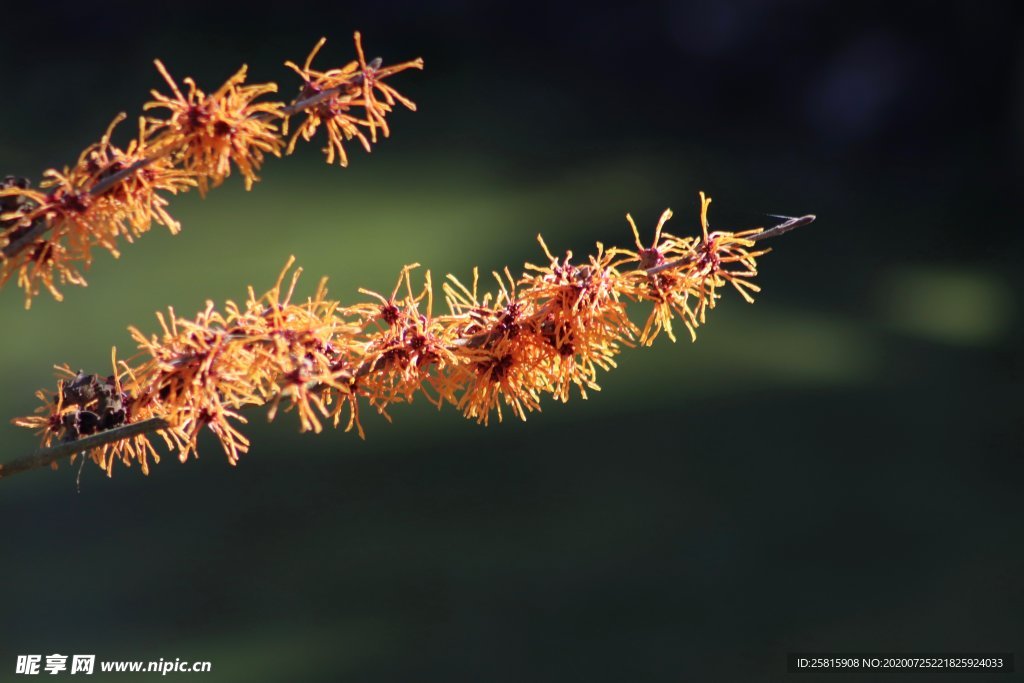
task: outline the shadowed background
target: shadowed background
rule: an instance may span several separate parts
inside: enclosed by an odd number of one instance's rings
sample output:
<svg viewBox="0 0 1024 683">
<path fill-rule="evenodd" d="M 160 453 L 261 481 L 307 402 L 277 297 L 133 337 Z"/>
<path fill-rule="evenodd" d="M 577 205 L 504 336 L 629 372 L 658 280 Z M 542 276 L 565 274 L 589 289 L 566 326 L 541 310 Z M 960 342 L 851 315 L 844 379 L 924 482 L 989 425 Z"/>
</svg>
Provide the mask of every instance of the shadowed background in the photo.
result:
<svg viewBox="0 0 1024 683">
<path fill-rule="evenodd" d="M 445 2 L 323 6 L 295 2 L 264 11 L 237 6 L 85 3 L 5 10 L 1 44 L 0 173 L 30 176 L 73 161 L 120 110 L 134 117 L 158 80 L 152 58 L 211 91 L 245 61 L 253 82 L 275 80 L 289 99 L 297 80 L 280 62 L 300 61 L 321 34 L 330 39 L 317 64 L 340 65 L 352 58 L 351 32 L 362 30 L 368 53 L 391 63 L 423 55 L 427 68 L 393 80 L 421 109 L 392 116 L 392 136 L 367 156 L 351 144 L 349 169 L 325 167 L 316 142 L 264 166 L 263 181 L 246 194 L 236 176 L 202 201 L 195 193 L 171 200 L 184 233 L 173 238 L 158 229 L 125 248 L 120 262 L 99 255 L 85 289 L 69 288 L 61 305 L 42 295 L 28 312 L 11 284 L 0 293 L 0 417 L 31 413 L 35 389 L 53 384 L 53 363 L 106 373 L 111 345 L 131 351 L 126 325 L 156 331 L 154 312 L 171 304 L 181 314 L 270 285 L 290 253 L 306 269 L 305 293 L 327 274 L 335 297 L 355 302 L 357 286 L 389 291 L 402 264 L 463 276 L 539 258 L 538 231 L 555 251 L 628 243 L 627 210 L 649 235 L 662 209 L 672 206 L 676 234 L 697 231 L 697 190 L 713 195 L 712 226 L 741 229 L 773 222 L 765 214 L 818 214 L 816 225 L 778 240 L 762 263 L 762 295 L 753 307 L 728 294 L 697 340 L 626 351 L 598 394 L 486 429 L 422 403 L 394 408 L 395 425 L 367 414 L 367 441 L 339 432 L 300 436 L 291 414 L 270 423 L 251 413 L 252 451 L 231 469 L 212 438 L 200 442 L 200 461 L 165 460 L 148 476 L 118 468 L 112 481 L 87 465 L 75 490 L 76 466 L 0 482 L 0 560 L 6 589 L 0 604 L 0 671 L 13 675 L 16 654 L 95 653 L 99 659 L 211 660 L 205 680 L 518 681 L 782 680 L 787 651 L 1007 651 L 1024 636 L 1021 462 L 1020 176 L 1024 146 L 1024 43 L 1013 3 L 832 6 L 809 2 L 660 3 L 588 9 L 556 4 Z M 35 439 L 3 421 L 3 460 L 32 450 Z"/>
</svg>

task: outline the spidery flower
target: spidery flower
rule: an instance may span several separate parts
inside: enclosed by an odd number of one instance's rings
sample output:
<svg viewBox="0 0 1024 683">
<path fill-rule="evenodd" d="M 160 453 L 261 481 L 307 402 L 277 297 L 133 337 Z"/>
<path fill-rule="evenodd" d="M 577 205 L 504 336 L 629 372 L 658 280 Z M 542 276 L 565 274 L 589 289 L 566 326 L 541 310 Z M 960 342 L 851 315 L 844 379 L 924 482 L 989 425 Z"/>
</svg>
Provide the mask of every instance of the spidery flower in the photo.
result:
<svg viewBox="0 0 1024 683">
<path fill-rule="evenodd" d="M 376 142 L 376 127 L 380 127 L 386 138 L 390 133 L 385 117 L 396 103 L 400 103 L 410 110 L 415 111 L 416 105 L 383 80 L 406 69 L 423 69 L 423 59 L 417 59 L 387 67 L 382 67 L 382 59 L 376 58 L 367 63 L 363 50 L 360 33 L 356 32 L 354 37 L 361 78 L 360 82 L 362 95 L 373 142 Z M 378 99 L 378 93 L 382 99 Z"/>
<path fill-rule="evenodd" d="M 321 71 L 312 68 L 312 62 L 326 42 L 324 37 L 316 44 L 301 67 L 290 61 L 284 64 L 299 75 L 303 82 L 298 101 L 310 103 L 305 109 L 305 118 L 296 128 L 288 144 L 288 152 L 292 151 L 299 138 L 309 141 L 322 126 L 326 132 L 328 140 L 324 149 L 328 163 L 333 163 L 336 157 L 341 166 L 347 166 L 348 159 L 344 144 L 356 138 L 368 153 L 372 144 L 377 142 L 376 130 L 380 127 L 386 138 L 389 134 L 386 118 L 396 101 L 415 111 L 415 105 L 383 80 L 389 76 L 411 68 L 423 69 L 423 60 L 418 59 L 383 68 L 379 57 L 367 63 L 363 51 L 360 34 L 356 32 L 354 37 L 358 60 L 350 62 L 343 67 Z M 287 133 L 290 120 L 286 117 L 283 130 Z M 364 128 L 369 130 L 369 138 L 363 133 Z"/>
<path fill-rule="evenodd" d="M 200 90 L 191 78 L 183 79 L 189 94 L 183 94 L 160 60 L 155 60 L 156 67 L 172 91 L 172 98 L 152 90 L 153 101 L 144 105 L 143 110 L 167 109 L 168 113 L 162 118 L 148 117 L 145 137 L 158 147 L 166 146 L 180 156 L 182 167 L 195 176 L 201 194 L 205 195 L 211 185 L 217 187 L 231 172 L 232 164 L 237 165 L 248 190 L 258 178 L 256 174 L 267 153 L 279 157 L 283 143 L 278 136 L 275 119 L 281 116 L 283 104 L 278 102 L 254 102 L 257 98 L 278 91 L 275 83 L 244 85 L 248 68 L 244 65 L 218 89 L 209 95 Z"/>
</svg>

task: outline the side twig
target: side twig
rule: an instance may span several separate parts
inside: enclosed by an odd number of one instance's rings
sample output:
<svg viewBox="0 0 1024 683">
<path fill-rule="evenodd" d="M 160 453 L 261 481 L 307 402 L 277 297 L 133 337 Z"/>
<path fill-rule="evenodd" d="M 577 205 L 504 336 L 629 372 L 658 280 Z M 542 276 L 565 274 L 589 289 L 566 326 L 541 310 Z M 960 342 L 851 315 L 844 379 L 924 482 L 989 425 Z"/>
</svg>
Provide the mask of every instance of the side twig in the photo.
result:
<svg viewBox="0 0 1024 683">
<path fill-rule="evenodd" d="M 172 93 L 151 90 L 153 99 L 143 105 L 143 112 L 165 110 L 139 118 L 139 133 L 123 149 L 112 142 L 113 130 L 128 117 L 122 112 L 113 120 L 102 139 L 84 150 L 75 164 L 46 171 L 36 187 L 26 179 L 10 177 L 0 180 L 0 288 L 10 279 L 25 291 L 26 309 L 43 288 L 59 301 L 64 285 L 86 286 L 84 272 L 92 263 L 95 248 L 120 256 L 119 242 L 130 242 L 160 224 L 176 235 L 181 226 L 167 210 L 169 197 L 196 188 L 203 197 L 235 171 L 243 177 L 246 190 L 251 188 L 266 157 L 292 154 L 299 140 L 308 141 L 325 132 L 328 144 L 323 148 L 328 163 L 348 166 L 347 143 L 357 142 L 368 153 L 381 137 L 389 137 L 388 115 L 399 105 L 414 112 L 416 104 L 396 91 L 386 80 L 407 69 L 423 69 L 422 58 L 383 67 L 382 58 L 366 61 L 359 32 L 354 33 L 357 58 L 341 68 L 321 71 L 311 67 L 326 39 L 320 39 L 301 67 L 290 61 L 284 64 L 301 78 L 301 91 L 288 103 L 265 98 L 279 89 L 276 83 L 246 84 L 247 69 L 244 65 L 215 92 L 205 93 L 189 78 L 184 92 L 159 60 L 154 63 Z M 305 120 L 292 122 L 299 115 Z"/>
</svg>

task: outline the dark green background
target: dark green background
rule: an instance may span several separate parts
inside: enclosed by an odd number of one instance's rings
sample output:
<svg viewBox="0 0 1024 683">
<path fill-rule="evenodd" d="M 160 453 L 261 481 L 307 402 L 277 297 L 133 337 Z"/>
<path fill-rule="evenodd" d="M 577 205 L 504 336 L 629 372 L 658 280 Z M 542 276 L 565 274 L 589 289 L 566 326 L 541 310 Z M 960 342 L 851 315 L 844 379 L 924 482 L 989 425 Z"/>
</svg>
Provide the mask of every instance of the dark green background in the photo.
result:
<svg viewBox="0 0 1024 683">
<path fill-rule="evenodd" d="M 63 304 L 41 296 L 27 313 L 14 286 L 0 291 L 0 416 L 30 413 L 36 388 L 52 385 L 52 363 L 106 372 L 111 344 L 130 352 L 129 323 L 155 332 L 154 311 L 171 304 L 182 314 L 269 285 L 290 253 L 306 269 L 305 292 L 324 274 L 342 301 L 356 301 L 356 287 L 388 289 L 401 265 L 418 260 L 438 276 L 538 259 L 537 232 L 557 251 L 628 242 L 627 211 L 648 231 L 667 205 L 678 233 L 697 231 L 697 190 L 713 195 L 712 225 L 740 229 L 771 222 L 766 213 L 819 215 L 813 227 L 780 239 L 763 262 L 763 293 L 755 307 L 728 296 L 697 341 L 626 352 L 597 395 L 486 429 L 424 404 L 394 408 L 395 425 L 369 416 L 365 443 L 351 434 L 300 435 L 290 414 L 270 425 L 252 414 L 253 450 L 231 469 L 212 439 L 202 440 L 200 461 L 164 460 L 148 478 L 119 468 L 111 481 L 87 466 L 77 493 L 74 467 L 0 482 L 0 572 L 0 677 L 13 676 L 16 654 L 95 653 L 100 659 L 211 659 L 210 681 L 568 681 L 782 680 L 787 651 L 1012 651 L 1024 637 L 1020 284 L 1024 75 L 1020 16 L 1011 3 L 909 4 L 781 2 L 663 3 L 601 8 L 552 3 L 434 3 L 234 5 L 93 3 L 5 6 L 0 25 L 0 172 L 28 175 L 71 162 L 119 110 L 136 115 L 150 88 L 160 86 L 151 58 L 212 89 L 245 60 L 253 79 L 295 84 L 282 60 L 301 60 L 319 35 L 329 36 L 323 65 L 348 61 L 353 29 L 363 30 L 369 53 L 393 62 L 422 55 L 428 68 L 393 81 L 421 107 L 392 117 L 393 136 L 367 156 L 353 147 L 350 169 L 326 168 L 314 144 L 266 165 L 262 182 L 247 194 L 236 177 L 201 201 L 195 193 L 172 201 L 182 235 L 157 231 L 126 247 L 121 261 L 98 257 L 87 289 L 68 289 Z M 32 435 L 5 423 L 0 429 L 4 460 L 32 450 Z"/>
</svg>

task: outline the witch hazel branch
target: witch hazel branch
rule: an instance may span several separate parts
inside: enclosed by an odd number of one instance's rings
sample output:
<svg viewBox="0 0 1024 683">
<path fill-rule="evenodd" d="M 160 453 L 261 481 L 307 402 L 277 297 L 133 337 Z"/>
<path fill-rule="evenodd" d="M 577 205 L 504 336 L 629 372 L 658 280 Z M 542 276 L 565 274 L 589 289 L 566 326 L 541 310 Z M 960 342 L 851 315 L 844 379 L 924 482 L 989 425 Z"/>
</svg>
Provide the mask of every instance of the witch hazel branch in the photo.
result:
<svg viewBox="0 0 1024 683">
<path fill-rule="evenodd" d="M 752 303 L 756 292 L 757 259 L 767 253 L 758 243 L 813 222 L 814 216 L 795 217 L 767 230 L 710 231 L 707 215 L 711 199 L 700 193 L 700 235 L 680 238 L 664 230 L 673 213 L 666 209 L 647 243 L 629 216 L 633 246 L 606 248 L 598 243 L 595 252 L 577 263 L 571 252 L 556 257 L 538 235 L 544 258 L 540 265 L 526 264 L 519 277 L 507 269 L 493 274 L 493 285 L 484 292 L 477 269 L 466 283 L 449 274 L 438 291 L 428 271 L 413 284 L 418 263 L 402 268 L 393 290 L 385 294 L 360 289 L 366 300 L 347 305 L 329 297 L 325 278 L 312 295 L 300 300 L 295 293 L 301 271 L 289 260 L 276 283 L 260 296 L 250 287 L 244 303 L 207 304 L 194 318 L 179 317 L 173 310 L 158 315 L 159 333 L 129 328 L 139 353 L 123 361 L 114 349 L 110 374 L 87 374 L 61 365 L 55 390 L 38 392 L 41 405 L 35 415 L 14 419 L 15 424 L 39 431 L 44 445 L 39 452 L 0 466 L 0 478 L 57 463 L 60 459 L 86 457 L 111 475 L 115 464 L 138 465 L 146 474 L 164 449 L 184 461 L 197 453 L 199 435 L 206 429 L 214 434 L 232 465 L 251 447 L 243 431 L 249 409 L 263 407 L 271 420 L 280 412 L 294 412 L 302 431 L 320 432 L 328 425 L 364 434 L 359 415 L 368 408 L 389 417 L 393 406 L 420 398 L 440 407 L 449 405 L 482 425 L 509 414 L 523 420 L 547 398 L 563 402 L 599 389 L 599 375 L 615 367 L 615 359 L 625 347 L 650 345 L 662 334 L 674 340 L 680 327 L 691 340 L 727 290 Z M 629 306 L 648 308 L 642 325 L 632 322 Z"/>
<path fill-rule="evenodd" d="M 367 61 L 358 31 L 355 35 L 356 59 L 338 68 L 321 71 L 311 66 L 326 41 L 321 38 L 302 65 L 284 63 L 300 78 L 299 93 L 289 104 L 270 98 L 279 91 L 276 83 L 247 84 L 248 73 L 245 65 L 217 89 L 207 94 L 189 77 L 179 84 L 159 59 L 155 63 L 167 91 L 152 90 L 152 100 L 144 105 L 135 136 L 123 147 L 113 143 L 115 128 L 128 117 L 119 113 L 100 140 L 86 149 L 72 166 L 47 170 L 36 187 L 26 179 L 9 176 L 0 181 L 0 286 L 13 279 L 24 290 L 27 308 L 43 288 L 60 301 L 62 285 L 86 285 L 83 271 L 91 265 L 95 248 L 120 256 L 120 241 L 132 242 L 158 223 L 176 235 L 182 226 L 168 211 L 169 197 L 196 188 L 203 196 L 236 171 L 250 189 L 266 157 L 292 153 L 299 140 L 308 141 L 324 131 L 326 162 L 348 165 L 347 142 L 355 141 L 368 152 L 379 139 L 390 135 L 388 118 L 398 104 L 415 111 L 415 104 L 392 87 L 387 80 L 404 70 L 424 68 L 422 58 L 385 67 L 380 57 Z"/>
</svg>

